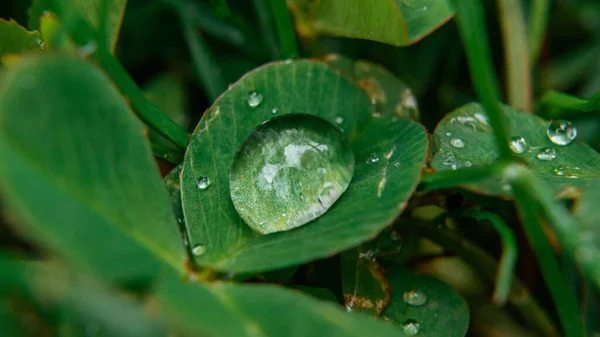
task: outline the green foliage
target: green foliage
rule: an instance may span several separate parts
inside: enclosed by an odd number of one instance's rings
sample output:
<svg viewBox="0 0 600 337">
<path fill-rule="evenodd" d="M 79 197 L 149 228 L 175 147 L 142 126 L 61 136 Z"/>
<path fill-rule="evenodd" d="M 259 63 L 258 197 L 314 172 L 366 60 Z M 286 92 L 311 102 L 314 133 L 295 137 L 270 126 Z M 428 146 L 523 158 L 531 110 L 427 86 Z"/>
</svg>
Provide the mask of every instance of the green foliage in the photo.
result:
<svg viewBox="0 0 600 337">
<path fill-rule="evenodd" d="M 0 336 L 448 336 L 531 335 L 580 337 L 600 334 L 596 318 L 600 301 L 600 216 L 596 206 L 600 196 L 600 119 L 599 6 L 597 1 L 363 0 L 349 1 L 279 0 L 228 1 L 222 0 L 34 0 L 30 2 L 12 0 L 1 3 L 0 25 Z M 570 138 L 557 138 L 551 125 L 569 127 Z M 242 151 L 251 134 L 252 151 Z M 500 82 L 495 68 L 507 75 Z"/>
</svg>

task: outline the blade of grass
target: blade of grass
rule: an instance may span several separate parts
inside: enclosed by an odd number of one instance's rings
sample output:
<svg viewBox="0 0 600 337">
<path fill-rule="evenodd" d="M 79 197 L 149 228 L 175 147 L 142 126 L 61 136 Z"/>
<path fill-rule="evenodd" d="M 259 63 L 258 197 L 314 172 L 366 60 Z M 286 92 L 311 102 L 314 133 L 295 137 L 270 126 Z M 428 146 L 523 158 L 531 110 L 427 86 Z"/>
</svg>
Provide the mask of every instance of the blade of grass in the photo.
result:
<svg viewBox="0 0 600 337">
<path fill-rule="evenodd" d="M 258 22 L 260 29 L 260 36 L 265 42 L 267 47 L 270 51 L 273 58 L 278 60 L 280 53 L 280 51 L 277 43 L 277 39 L 274 33 L 275 29 L 275 24 L 273 20 L 273 14 L 267 3 L 268 0 L 252 0 L 255 10 Z"/>
<path fill-rule="evenodd" d="M 550 207 L 543 201 L 539 203 L 538 198 L 544 198 L 545 192 L 539 189 L 540 182 L 525 168 L 518 165 L 512 165 L 505 169 L 506 178 L 511 183 L 517 206 L 529 240 L 538 258 L 538 262 L 541 268 L 543 277 L 553 300 L 566 337 L 584 337 L 585 333 L 580 316 L 577 298 L 572 291 L 559 266 L 555 253 L 546 236 L 539 220 L 543 214 L 547 218 L 551 217 L 553 210 L 548 215 L 548 209 L 544 213 L 544 208 Z M 551 203 L 553 209 L 559 206 Z M 576 228 L 576 225 L 571 227 Z"/>
<path fill-rule="evenodd" d="M 177 165 L 183 162 L 183 155 L 182 153 L 163 145 L 151 143 L 152 152 L 155 157 L 158 157 L 176 165 Z"/>
<path fill-rule="evenodd" d="M 549 16 L 550 0 L 533 0 L 529 17 L 528 26 L 529 57 L 531 65 L 535 65 L 539 57 L 540 52 L 543 45 L 544 39 L 546 32 Z"/>
<path fill-rule="evenodd" d="M 215 11 L 218 16 L 223 18 L 231 16 L 231 11 L 227 3 L 227 0 L 210 0 L 210 5 Z"/>
<path fill-rule="evenodd" d="M 545 93 L 540 102 L 540 113 L 549 118 L 555 119 L 567 116 L 571 116 L 577 113 L 585 113 L 595 111 L 600 111 L 600 92 L 597 93 L 589 99 L 584 99 L 571 95 L 552 90 Z"/>
<path fill-rule="evenodd" d="M 184 37 L 189 48 L 193 65 L 199 80 L 205 91 L 208 98 L 212 103 L 218 96 L 226 90 L 227 84 L 221 74 L 222 73 L 212 53 L 194 27 L 193 22 L 189 13 L 189 6 L 186 0 L 171 1 L 172 7 L 178 15 Z"/>
<path fill-rule="evenodd" d="M 506 126 L 502 109 L 499 104 L 500 96 L 496 76 L 491 57 L 487 36 L 487 31 L 484 18 L 486 17 L 480 0 L 454 0 L 459 31 L 464 45 L 475 90 L 484 107 L 489 118 L 490 123 L 494 130 L 494 134 L 500 157 L 506 159 L 510 158 L 513 155 L 508 146 L 508 139 L 509 133 Z"/>
<path fill-rule="evenodd" d="M 531 73 L 529 61 L 527 35 L 523 13 L 521 0 L 497 0 L 498 14 L 501 27 L 504 49 L 506 69 L 506 89 L 509 105 L 516 108 L 527 111 L 532 111 L 532 98 Z"/>
<path fill-rule="evenodd" d="M 278 31 L 281 48 L 281 59 L 289 59 L 298 57 L 299 53 L 298 52 L 297 43 L 293 23 L 285 0 L 269 0 Z"/>
</svg>

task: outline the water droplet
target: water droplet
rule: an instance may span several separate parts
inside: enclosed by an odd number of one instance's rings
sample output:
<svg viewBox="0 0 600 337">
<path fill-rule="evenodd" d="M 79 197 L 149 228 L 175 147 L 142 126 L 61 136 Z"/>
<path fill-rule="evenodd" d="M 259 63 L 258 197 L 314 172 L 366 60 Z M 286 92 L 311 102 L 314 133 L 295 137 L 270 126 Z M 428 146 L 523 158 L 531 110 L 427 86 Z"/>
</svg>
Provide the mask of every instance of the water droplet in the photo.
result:
<svg viewBox="0 0 600 337">
<path fill-rule="evenodd" d="M 481 113 L 475 113 L 474 115 L 475 119 L 476 119 L 481 123 L 485 125 L 489 126 L 489 124 L 488 119 L 486 115 Z"/>
<path fill-rule="evenodd" d="M 366 162 L 367 164 L 371 163 L 375 163 L 379 161 L 379 158 L 376 153 L 372 153 L 369 157 Z"/>
<path fill-rule="evenodd" d="M 338 124 L 338 125 L 343 123 L 344 122 L 344 118 L 340 116 L 337 116 L 335 119 L 335 123 Z"/>
<path fill-rule="evenodd" d="M 449 137 L 453 135 L 452 134 L 451 132 L 447 132 L 446 135 L 447 136 Z"/>
<path fill-rule="evenodd" d="M 396 167 L 400 167 L 401 165 L 402 164 L 398 161 L 393 164 L 395 168 Z"/>
<path fill-rule="evenodd" d="M 569 121 L 563 120 L 555 120 L 550 123 L 546 132 L 548 137 L 553 143 L 558 145 L 563 146 L 570 144 L 577 136 L 577 130 Z"/>
<path fill-rule="evenodd" d="M 472 166 L 472 162 L 468 161 L 465 161 L 464 165 L 466 166 L 464 167 L 471 167 Z"/>
<path fill-rule="evenodd" d="M 276 114 L 278 111 L 278 109 L 277 108 L 273 108 L 271 111 L 272 114 Z"/>
<path fill-rule="evenodd" d="M 89 41 L 89 42 L 79 48 L 78 49 L 77 53 L 82 57 L 86 57 L 92 55 L 96 51 L 98 46 L 97 45 L 95 41 Z"/>
<path fill-rule="evenodd" d="M 465 146 L 465 144 L 463 140 L 459 138 L 453 138 L 450 142 L 451 145 L 456 148 L 464 148 Z"/>
<path fill-rule="evenodd" d="M 419 331 L 420 327 L 420 325 L 416 320 L 410 319 L 408 319 L 403 322 L 402 326 L 404 333 L 408 336 L 412 336 L 416 335 Z"/>
<path fill-rule="evenodd" d="M 552 171 L 555 175 L 560 176 L 564 176 L 565 174 L 565 170 L 563 166 L 557 166 L 559 167 L 555 167 Z"/>
<path fill-rule="evenodd" d="M 263 95 L 255 91 L 251 91 L 253 92 L 249 92 L 246 98 L 246 103 L 250 108 L 254 108 L 258 107 L 261 103 L 263 99 Z"/>
<path fill-rule="evenodd" d="M 204 245 L 200 245 L 201 244 L 194 246 L 194 248 L 192 250 L 193 255 L 195 256 L 199 256 L 203 255 L 206 251 L 206 247 Z"/>
<path fill-rule="evenodd" d="M 512 137 L 511 137 L 509 142 L 509 146 L 512 152 L 517 154 L 521 154 L 525 152 L 527 144 L 526 145 L 526 140 L 522 137 L 518 136 L 514 136 Z"/>
<path fill-rule="evenodd" d="M 376 118 L 377 118 L 381 117 L 381 113 L 377 111 L 376 111 L 371 115 Z"/>
<path fill-rule="evenodd" d="M 197 184 L 198 188 L 199 188 L 203 190 L 208 188 L 210 184 L 210 179 L 207 177 L 202 177 L 198 180 Z"/>
<path fill-rule="evenodd" d="M 410 290 L 403 293 L 403 300 L 408 304 L 414 306 L 420 306 L 425 305 L 428 299 L 425 293 L 418 291 L 414 290 Z"/>
<path fill-rule="evenodd" d="M 555 159 L 556 157 L 556 153 L 554 149 L 553 148 L 545 147 L 541 149 L 540 149 L 537 154 L 536 157 L 540 160 L 547 161 L 551 161 Z"/>
<path fill-rule="evenodd" d="M 451 167 L 452 170 L 457 170 L 458 167 L 457 164 L 452 164 Z"/>
<path fill-rule="evenodd" d="M 252 131 L 239 148 L 234 158 L 230 173 L 230 192 L 233 204 L 241 218 L 254 230 L 262 234 L 284 231 L 301 226 L 317 218 L 326 212 L 346 190 L 354 173 L 354 155 L 343 134 L 335 125 L 313 115 L 301 114 L 285 114 L 272 118 Z"/>
</svg>

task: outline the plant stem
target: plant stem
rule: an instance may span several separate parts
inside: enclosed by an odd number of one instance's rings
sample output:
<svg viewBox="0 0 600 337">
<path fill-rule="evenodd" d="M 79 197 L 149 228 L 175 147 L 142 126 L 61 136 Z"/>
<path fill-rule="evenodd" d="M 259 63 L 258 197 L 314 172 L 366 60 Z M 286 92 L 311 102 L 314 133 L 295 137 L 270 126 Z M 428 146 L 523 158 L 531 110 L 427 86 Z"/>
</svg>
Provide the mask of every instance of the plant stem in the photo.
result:
<svg viewBox="0 0 600 337">
<path fill-rule="evenodd" d="M 535 65 L 539 57 L 540 52 L 543 45 L 545 35 L 549 16 L 550 0 L 533 0 L 532 3 L 528 27 L 529 56 L 531 65 Z"/>
<path fill-rule="evenodd" d="M 426 172 L 424 173 L 421 180 L 422 190 L 427 191 L 436 190 L 438 189 L 456 187 L 465 184 L 474 183 L 487 178 L 493 177 L 500 169 L 498 164 L 493 164 L 489 166 L 466 168 L 461 168 L 460 170 L 433 172 L 434 173 Z"/>
<path fill-rule="evenodd" d="M 486 252 L 466 239 L 446 229 L 440 228 L 435 222 L 419 221 L 417 225 L 411 221 L 412 229 L 416 228 L 419 234 L 437 243 L 447 249 L 457 254 L 464 260 L 473 266 L 476 271 L 485 279 L 491 283 L 495 282 L 496 276 L 496 272 L 499 268 L 495 259 Z M 554 326 L 553 322 L 530 294 L 525 286 L 516 278 L 514 277 L 508 297 L 508 304 L 515 308 L 519 313 L 524 322 L 539 336 L 554 337 L 558 337 L 559 333 Z"/>
<path fill-rule="evenodd" d="M 163 145 L 152 143 L 151 144 L 152 151 L 155 156 L 161 158 L 167 161 L 176 165 L 180 164 L 183 160 L 183 155 L 182 153 Z"/>
<path fill-rule="evenodd" d="M 454 0 L 454 4 L 456 9 L 456 17 L 461 37 L 465 48 L 475 90 L 484 107 L 493 128 L 497 147 L 501 158 L 508 159 L 513 155 L 508 146 L 508 141 L 509 133 L 506 125 L 503 111 L 499 103 L 500 97 L 496 76 L 490 54 L 487 36 L 487 32 L 484 19 L 486 17 L 480 0 Z"/>
<path fill-rule="evenodd" d="M 285 0 L 269 0 L 276 24 L 279 36 L 280 44 L 282 49 L 281 56 L 282 59 L 286 59 L 295 58 L 299 56 L 293 23 Z"/>
<path fill-rule="evenodd" d="M 206 45 L 203 40 L 195 30 L 188 10 L 188 6 L 185 0 L 173 1 L 174 8 L 179 17 L 184 37 L 190 50 L 192 62 L 199 80 L 204 88 L 208 97 L 211 102 L 215 100 L 218 96 L 226 90 L 227 84 L 224 80 L 220 68 L 210 50 Z"/>
<path fill-rule="evenodd" d="M 190 136 L 183 128 L 173 121 L 147 100 L 142 92 L 120 63 L 114 58 L 106 48 L 99 48 L 96 53 L 96 58 L 99 63 L 112 79 L 120 90 L 128 99 L 142 121 L 162 135 L 183 149 L 187 148 L 188 140 Z"/>
<path fill-rule="evenodd" d="M 554 252 L 542 228 L 539 220 L 543 202 L 541 203 L 536 199 L 545 193 L 537 188 L 538 183 L 534 176 L 524 168 L 514 166 L 507 169 L 507 176 L 511 183 L 517 206 L 530 242 L 537 255 L 544 279 L 555 304 L 566 337 L 581 337 L 585 335 L 579 312 L 577 298 L 569 286 L 560 268 Z"/>
<path fill-rule="evenodd" d="M 504 49 L 507 76 L 506 87 L 509 105 L 515 108 L 531 112 L 532 106 L 531 69 L 530 68 L 528 51 L 527 35 L 521 0 L 497 0 L 498 11 L 501 24 Z"/>
<path fill-rule="evenodd" d="M 465 210 L 453 213 L 448 216 L 455 216 L 470 217 L 479 220 L 489 221 L 498 233 L 500 237 L 503 249 L 502 255 L 499 264 L 495 285 L 495 289 L 492 300 L 496 305 L 503 305 L 510 291 L 511 286 L 518 254 L 518 249 L 513 232 L 498 215 L 488 212 L 473 210 Z"/>
</svg>

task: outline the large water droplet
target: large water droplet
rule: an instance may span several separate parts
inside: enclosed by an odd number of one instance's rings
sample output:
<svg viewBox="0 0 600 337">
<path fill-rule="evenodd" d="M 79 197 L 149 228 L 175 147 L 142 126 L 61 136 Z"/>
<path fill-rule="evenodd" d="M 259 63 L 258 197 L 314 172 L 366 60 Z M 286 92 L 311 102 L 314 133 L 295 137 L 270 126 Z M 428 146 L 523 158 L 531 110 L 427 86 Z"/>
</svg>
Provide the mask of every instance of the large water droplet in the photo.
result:
<svg viewBox="0 0 600 337">
<path fill-rule="evenodd" d="M 576 138 L 577 134 L 577 130 L 569 121 L 563 120 L 556 120 L 551 122 L 547 130 L 547 135 L 550 140 L 555 144 L 562 146 L 568 145 Z"/>
<path fill-rule="evenodd" d="M 249 93 L 248 94 L 246 98 L 246 103 L 250 108 L 254 108 L 258 107 L 261 103 L 263 99 L 263 95 L 255 91 L 253 91 Z"/>
<path fill-rule="evenodd" d="M 410 319 L 408 319 L 403 322 L 402 326 L 404 333 L 408 336 L 412 336 L 416 335 L 419 331 L 420 327 L 420 325 L 416 320 Z"/>
<path fill-rule="evenodd" d="M 354 155 L 342 132 L 332 124 L 316 116 L 303 114 L 287 114 L 273 118 L 254 129 L 239 148 L 234 158 L 230 173 L 230 191 L 233 204 L 241 218 L 255 231 L 264 234 L 288 230 L 305 224 L 324 214 L 346 190 L 354 174 Z"/>
<path fill-rule="evenodd" d="M 425 293 L 418 291 L 414 290 L 410 290 L 403 293 L 403 300 L 408 304 L 414 306 L 420 306 L 425 305 L 428 299 Z"/>
<path fill-rule="evenodd" d="M 452 139 L 451 139 L 450 143 L 453 147 L 458 148 L 464 148 L 465 144 L 463 140 L 459 138 L 454 138 Z"/>
<path fill-rule="evenodd" d="M 525 152 L 526 148 L 526 141 L 523 137 L 519 136 L 514 136 L 510 138 L 509 142 L 509 146 L 512 152 L 517 154 L 521 154 Z"/>
<path fill-rule="evenodd" d="M 556 153 L 554 149 L 548 147 L 544 147 L 539 150 L 536 156 L 539 160 L 547 161 L 551 161 L 555 159 L 556 157 Z"/>
<path fill-rule="evenodd" d="M 210 184 L 210 179 L 207 177 L 200 177 L 198 180 L 197 184 L 198 188 L 203 190 L 208 188 Z"/>
<path fill-rule="evenodd" d="M 199 256 L 203 255 L 206 251 L 206 247 L 203 245 L 196 245 L 192 250 L 193 255 L 198 256 Z"/>
</svg>

